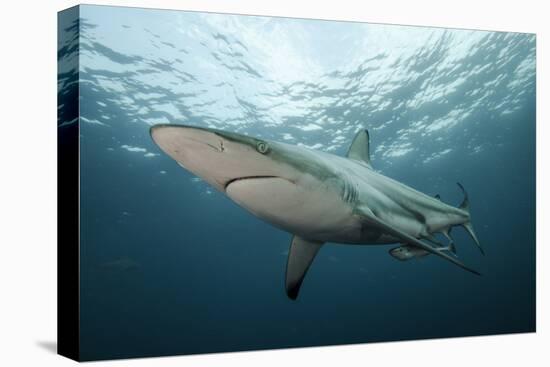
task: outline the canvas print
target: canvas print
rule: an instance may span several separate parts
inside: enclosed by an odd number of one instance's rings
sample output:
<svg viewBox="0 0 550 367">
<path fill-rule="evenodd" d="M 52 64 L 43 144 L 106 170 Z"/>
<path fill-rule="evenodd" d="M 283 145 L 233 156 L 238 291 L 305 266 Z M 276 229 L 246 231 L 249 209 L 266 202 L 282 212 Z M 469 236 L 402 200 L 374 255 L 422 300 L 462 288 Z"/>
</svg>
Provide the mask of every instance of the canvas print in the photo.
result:
<svg viewBox="0 0 550 367">
<path fill-rule="evenodd" d="M 59 13 L 58 83 L 59 235 L 59 352 L 77 360 L 125 358 L 529 332 L 535 331 L 535 139 L 536 41 L 535 34 L 134 8 L 83 5 Z"/>
</svg>

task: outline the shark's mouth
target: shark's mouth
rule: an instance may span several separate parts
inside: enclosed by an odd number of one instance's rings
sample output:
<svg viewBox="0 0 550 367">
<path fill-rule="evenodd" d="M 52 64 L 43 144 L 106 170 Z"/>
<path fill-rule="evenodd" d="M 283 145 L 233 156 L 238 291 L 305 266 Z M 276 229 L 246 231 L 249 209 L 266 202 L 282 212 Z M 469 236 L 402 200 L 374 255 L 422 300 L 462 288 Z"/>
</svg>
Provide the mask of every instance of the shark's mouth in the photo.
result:
<svg viewBox="0 0 550 367">
<path fill-rule="evenodd" d="M 294 233 L 293 220 L 303 220 L 301 213 L 305 212 L 303 206 L 302 208 L 304 192 L 293 180 L 283 177 L 273 175 L 242 176 L 231 180 L 226 185 L 226 193 L 229 198 L 261 219 L 263 219 L 281 228 L 288 228 L 290 232 Z M 288 220 L 289 216 L 294 219 Z"/>
<path fill-rule="evenodd" d="M 264 179 L 268 179 L 279 178 L 278 176 L 266 175 L 259 175 L 255 176 L 247 176 L 234 178 L 230 180 L 225 183 L 224 188 L 226 190 L 233 183 L 246 180 Z"/>
</svg>

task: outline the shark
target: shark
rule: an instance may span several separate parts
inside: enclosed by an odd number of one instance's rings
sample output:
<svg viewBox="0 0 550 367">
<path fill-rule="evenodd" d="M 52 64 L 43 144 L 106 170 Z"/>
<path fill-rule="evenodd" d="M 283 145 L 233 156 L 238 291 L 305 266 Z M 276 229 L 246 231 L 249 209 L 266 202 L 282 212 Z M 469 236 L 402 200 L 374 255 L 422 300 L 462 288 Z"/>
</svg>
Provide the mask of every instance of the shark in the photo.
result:
<svg viewBox="0 0 550 367">
<path fill-rule="evenodd" d="M 314 259 L 324 244 L 333 243 L 356 245 L 376 245 L 399 244 L 388 253 L 398 260 L 405 261 L 429 255 L 437 256 L 473 274 L 480 275 L 478 271 L 467 266 L 457 258 L 454 242 L 450 234 L 453 227 L 462 226 L 483 254 L 483 250 L 472 225 L 468 195 L 461 183 L 457 183 L 465 198 L 458 207 L 444 203 L 438 195 L 434 197 L 420 192 L 373 169 L 370 157 L 370 135 L 366 128 L 357 132 L 345 156 L 340 156 L 308 148 L 212 128 L 172 124 L 158 124 L 150 127 L 150 135 L 155 143 L 181 166 L 206 182 L 255 216 L 274 226 L 292 234 L 286 267 L 285 286 L 287 296 L 293 300 L 297 298 L 305 276 Z M 437 239 L 438 233 L 450 240 L 447 245 Z"/>
</svg>

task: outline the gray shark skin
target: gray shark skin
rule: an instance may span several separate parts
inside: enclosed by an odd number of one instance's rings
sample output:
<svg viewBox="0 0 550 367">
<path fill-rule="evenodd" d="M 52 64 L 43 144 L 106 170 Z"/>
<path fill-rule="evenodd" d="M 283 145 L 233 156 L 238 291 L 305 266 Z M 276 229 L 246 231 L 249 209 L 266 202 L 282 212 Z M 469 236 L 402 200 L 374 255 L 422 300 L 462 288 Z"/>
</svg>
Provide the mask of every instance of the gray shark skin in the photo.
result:
<svg viewBox="0 0 550 367">
<path fill-rule="evenodd" d="M 150 131 L 152 138 L 160 148 L 180 165 L 225 194 L 239 205 L 261 219 L 293 235 L 290 247 L 286 273 L 286 291 L 289 298 L 296 299 L 305 275 L 315 256 L 325 242 L 366 245 L 400 243 L 401 247 L 390 250 L 391 255 L 402 261 L 432 253 L 474 274 L 480 274 L 460 262 L 454 254 L 454 244 L 449 234 L 452 226 L 463 226 L 482 250 L 471 224 L 468 195 L 458 183 L 465 196 L 464 201 L 458 208 L 446 204 L 437 197 L 432 197 L 372 170 L 369 153 L 369 133 L 364 129 L 357 134 L 345 157 L 278 142 L 264 140 L 222 130 L 182 125 L 162 124 L 153 126 Z M 447 247 L 434 239 L 436 232 L 445 235 L 451 242 Z"/>
</svg>

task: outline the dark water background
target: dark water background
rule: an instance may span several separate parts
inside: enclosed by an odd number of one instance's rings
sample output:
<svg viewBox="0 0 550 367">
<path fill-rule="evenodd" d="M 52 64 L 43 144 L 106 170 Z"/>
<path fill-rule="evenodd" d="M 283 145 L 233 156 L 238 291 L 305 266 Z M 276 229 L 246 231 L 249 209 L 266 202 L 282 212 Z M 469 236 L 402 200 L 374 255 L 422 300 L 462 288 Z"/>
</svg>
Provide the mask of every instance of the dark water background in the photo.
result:
<svg viewBox="0 0 550 367">
<path fill-rule="evenodd" d="M 81 179 L 81 351 L 84 359 L 97 359 L 381 341 L 535 331 L 535 35 L 212 14 L 106 7 L 80 6 L 80 19 L 61 18 L 59 86 L 60 100 L 80 93 Z M 463 229 L 453 231 L 461 260 L 484 273 L 480 278 L 433 256 L 401 263 L 388 255 L 389 246 L 350 246 L 330 244 L 322 248 L 309 272 L 297 301 L 287 299 L 284 289 L 284 276 L 290 235 L 259 220 L 181 168 L 154 145 L 149 135 L 150 125 L 157 123 L 182 123 L 220 128 L 343 154 L 357 130 L 365 126 L 371 133 L 373 166 L 382 173 L 429 194 L 441 194 L 443 201 L 458 205 L 462 198 L 454 182 L 461 181 L 470 194 L 473 222 L 487 256 L 482 256 Z M 78 109 L 60 102 L 59 129 L 78 123 Z M 80 36 L 79 69 L 70 69 L 78 50 Z"/>
</svg>

